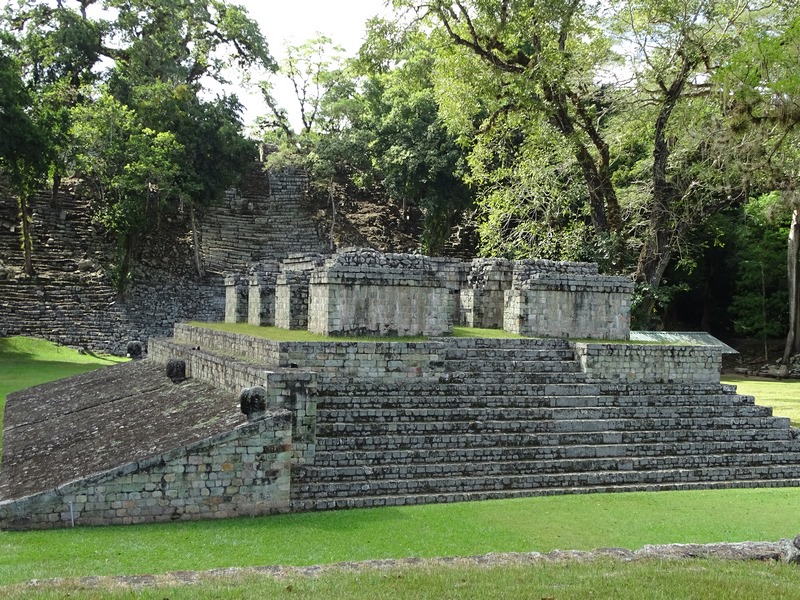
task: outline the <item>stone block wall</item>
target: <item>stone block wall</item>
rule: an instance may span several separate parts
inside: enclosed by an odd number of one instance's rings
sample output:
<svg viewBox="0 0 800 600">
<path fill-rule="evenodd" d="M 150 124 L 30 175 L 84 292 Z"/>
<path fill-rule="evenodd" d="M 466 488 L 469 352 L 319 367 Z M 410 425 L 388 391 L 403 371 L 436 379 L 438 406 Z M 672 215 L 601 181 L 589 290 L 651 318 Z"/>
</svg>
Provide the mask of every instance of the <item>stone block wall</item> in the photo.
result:
<svg viewBox="0 0 800 600">
<path fill-rule="evenodd" d="M 288 511 L 290 507 L 290 468 L 292 449 L 289 411 L 275 411 L 260 420 L 251 422 L 225 433 L 182 448 L 177 448 L 138 462 L 126 464 L 112 470 L 66 484 L 56 489 L 11 501 L 0 502 L 0 529 L 38 529 L 88 525 L 124 524 L 268 514 Z"/>
<path fill-rule="evenodd" d="M 271 385 L 266 379 L 277 377 L 280 369 L 285 369 L 285 378 L 296 378 L 306 371 L 357 377 L 388 378 L 416 377 L 436 371 L 447 343 L 443 341 L 409 342 L 278 342 L 246 335 L 228 333 L 182 323 L 175 326 L 174 342 L 167 340 L 152 340 L 149 358 L 163 363 L 181 353 L 194 355 L 206 349 L 213 355 L 217 351 L 247 357 L 252 363 L 238 363 L 242 372 L 239 376 L 225 374 L 235 362 L 217 356 L 218 366 L 213 365 L 214 358 L 210 356 L 205 376 L 191 361 L 187 361 L 187 373 L 236 393 L 243 387 L 258 385 Z M 258 367 L 258 363 L 272 366 L 268 368 Z"/>
<path fill-rule="evenodd" d="M 721 348 L 709 346 L 687 346 L 598 343 L 574 343 L 575 355 L 583 371 L 594 381 L 616 382 L 630 384 L 647 383 L 718 384 L 720 379 L 721 357 Z"/>
<path fill-rule="evenodd" d="M 171 358 L 185 361 L 187 376 L 209 383 L 234 395 L 239 395 L 243 389 L 259 386 L 266 391 L 266 406 L 271 409 L 286 409 L 290 411 L 294 462 L 301 463 L 313 460 L 315 449 L 317 374 L 311 371 L 292 368 L 285 351 L 282 358 L 279 343 L 252 337 L 181 325 L 176 326 L 177 336 L 183 343 L 165 339 L 152 339 L 147 359 L 165 365 Z M 262 363 L 245 362 L 213 351 L 217 349 Z M 225 345 L 233 337 L 238 344 Z M 280 368 L 279 364 L 287 365 L 288 369 Z M 191 339 L 189 348 L 184 344 Z"/>
<path fill-rule="evenodd" d="M 449 331 L 448 318 L 449 292 L 437 276 L 434 266 L 427 257 L 403 254 L 384 254 L 364 249 L 354 249 L 338 253 L 313 273 L 310 280 L 308 329 L 313 332 L 328 335 L 431 336 L 443 335 Z"/>
<path fill-rule="evenodd" d="M 597 275 L 597 265 L 585 263 L 562 263 L 538 260 L 534 261 L 518 261 L 514 266 L 513 287 L 505 292 L 503 328 L 507 331 L 523 335 L 568 338 L 614 339 L 627 339 L 630 332 L 630 307 L 633 285 L 628 278 Z"/>
</svg>

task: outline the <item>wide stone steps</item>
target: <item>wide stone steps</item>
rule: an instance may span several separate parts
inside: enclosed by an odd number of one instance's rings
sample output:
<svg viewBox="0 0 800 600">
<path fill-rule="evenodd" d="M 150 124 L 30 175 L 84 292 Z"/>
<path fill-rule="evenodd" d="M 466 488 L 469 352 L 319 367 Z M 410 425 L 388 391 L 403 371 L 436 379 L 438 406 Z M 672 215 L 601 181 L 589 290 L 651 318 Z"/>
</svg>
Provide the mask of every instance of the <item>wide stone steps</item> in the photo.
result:
<svg viewBox="0 0 800 600">
<path fill-rule="evenodd" d="M 552 459 L 533 461 L 510 460 L 478 461 L 467 463 L 455 462 L 344 466 L 338 467 L 302 467 L 297 475 L 306 482 L 325 483 L 345 481 L 356 482 L 371 482 L 380 480 L 475 477 L 517 476 L 533 474 L 579 473 L 602 471 L 642 471 L 676 469 L 695 469 L 752 467 L 770 465 L 800 465 L 800 445 L 793 452 L 740 454 L 651 456 L 627 457 Z"/>
<path fill-rule="evenodd" d="M 788 455 L 800 451 L 800 442 L 792 438 L 780 440 L 758 440 L 750 441 L 657 443 L 628 445 L 623 444 L 553 446 L 519 446 L 471 447 L 436 449 L 377 450 L 357 451 L 348 450 L 318 451 L 315 457 L 314 468 L 325 468 L 404 465 L 412 464 L 419 465 L 446 463 L 461 463 L 503 461 L 532 461 L 591 458 L 623 458 L 732 455 L 742 455 L 759 454 L 769 456 L 773 453 L 777 455 Z"/>
<path fill-rule="evenodd" d="M 500 410 L 573 408 L 578 409 L 613 408 L 658 408 L 679 410 L 686 407 L 712 406 L 721 407 L 754 406 L 753 396 L 740 396 L 724 394 L 688 396 L 666 395 L 662 396 L 640 395 L 626 397 L 618 395 L 600 396 L 566 394 L 562 395 L 540 394 L 529 385 L 514 391 L 514 395 L 484 395 L 470 396 L 466 390 L 454 394 L 430 395 L 428 391 L 415 394 L 382 394 L 376 391 L 365 395 L 341 395 L 320 397 L 319 410 L 326 413 L 338 411 L 355 415 L 372 410 L 416 410 L 453 411 L 463 409 L 485 409 Z M 566 391 L 574 392 L 574 386 L 564 386 Z"/>
<path fill-rule="evenodd" d="M 480 408 L 461 407 L 455 408 L 393 408 L 339 409 L 333 410 L 317 408 L 317 424 L 337 424 L 358 423 L 373 424 L 388 423 L 502 421 L 561 420 L 642 419 L 730 417 L 768 417 L 772 415 L 771 407 L 743 405 L 723 406 L 710 404 L 689 404 L 681 406 L 632 406 L 545 408 L 514 407 Z"/>
<path fill-rule="evenodd" d="M 441 477 L 360 481 L 297 483 L 293 488 L 293 498 L 316 497 L 338 498 L 343 497 L 409 494 L 464 493 L 490 491 L 533 490 L 544 488 L 609 486 L 638 486 L 687 483 L 784 479 L 800 479 L 800 465 L 688 468 L 661 469 L 642 471 L 623 471 L 615 469 L 602 471 L 546 473 L 516 475 Z"/>
<path fill-rule="evenodd" d="M 506 420 L 498 421 L 486 420 L 433 422 L 429 421 L 378 423 L 363 422 L 359 423 L 317 423 L 317 436 L 332 437 L 362 435 L 367 437 L 385 435 L 435 435 L 542 433 L 566 433 L 627 432 L 659 430 L 672 430 L 689 431 L 713 429 L 718 431 L 746 429 L 785 429 L 789 427 L 789 418 L 742 417 L 685 418 L 582 419 L 534 420 L 520 421 Z"/>
<path fill-rule="evenodd" d="M 629 484 L 615 484 L 573 487 L 565 486 L 532 489 L 445 493 L 405 494 L 389 494 L 381 496 L 330 497 L 322 496 L 315 498 L 293 498 L 292 510 L 299 511 L 362 508 L 390 506 L 418 505 L 432 503 L 458 502 L 586 493 L 615 493 L 645 491 L 649 492 L 660 491 L 722 489 L 743 488 L 764 488 L 795 487 L 800 486 L 800 478 L 770 478 L 741 480 L 680 482 Z"/>
<path fill-rule="evenodd" d="M 513 361 L 525 361 L 529 360 L 559 362 L 574 361 L 574 351 L 568 347 L 542 348 L 538 347 L 532 348 L 523 346 L 516 348 L 478 348 L 470 347 L 464 348 L 460 347 L 448 348 L 439 356 L 446 361 L 488 361 L 492 362 Z"/>
<path fill-rule="evenodd" d="M 411 377 L 387 383 L 368 381 L 358 378 L 339 378 L 336 382 L 320 377 L 319 392 L 320 403 L 332 404 L 339 402 L 356 404 L 365 398 L 405 398 L 412 402 L 415 397 L 430 399 L 442 397 L 457 398 L 475 398 L 483 396 L 518 397 L 553 396 L 591 396 L 600 394 L 600 386 L 594 383 L 564 382 L 562 376 L 541 374 L 540 380 L 524 383 L 466 381 L 458 378 L 450 378 L 450 374 L 443 374 L 444 382 L 437 377 Z"/>
<path fill-rule="evenodd" d="M 449 373 L 465 373 L 472 377 L 489 378 L 493 377 L 500 373 L 504 375 L 510 374 L 521 375 L 528 375 L 546 373 L 580 374 L 583 378 L 579 365 L 575 362 L 569 362 L 556 360 L 523 359 L 491 360 L 472 359 L 463 359 L 455 360 L 449 359 L 445 361 L 445 370 Z"/>
<path fill-rule="evenodd" d="M 317 451 L 372 451 L 383 450 L 389 452 L 400 450 L 441 450 L 474 447 L 478 448 L 529 447 L 580 445 L 656 444 L 660 443 L 739 442 L 782 440 L 792 440 L 791 430 L 782 428 L 729 429 L 714 431 L 700 428 L 687 430 L 650 430 L 603 432 L 506 433 L 502 435 L 491 433 L 473 433 L 451 434 L 355 436 L 317 439 L 316 445 Z"/>
</svg>

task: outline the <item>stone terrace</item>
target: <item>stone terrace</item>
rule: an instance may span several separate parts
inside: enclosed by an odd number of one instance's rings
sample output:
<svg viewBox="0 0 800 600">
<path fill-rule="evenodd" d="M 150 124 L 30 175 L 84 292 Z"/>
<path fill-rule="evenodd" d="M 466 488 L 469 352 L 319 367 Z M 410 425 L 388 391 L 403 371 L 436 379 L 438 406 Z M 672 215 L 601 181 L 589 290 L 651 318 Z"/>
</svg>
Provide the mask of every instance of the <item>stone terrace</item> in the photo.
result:
<svg viewBox="0 0 800 600">
<path fill-rule="evenodd" d="M 151 340 L 150 358 L 11 395 L 8 399 L 0 509 L 0 526 L 7 528 L 57 527 L 78 524 L 129 523 L 355 507 L 398 505 L 568 493 L 800 485 L 800 441 L 786 418 L 771 417 L 771 411 L 718 382 L 720 350 L 716 347 L 573 343 L 564 340 L 432 338 L 422 342 L 278 342 L 178 324 L 173 340 Z M 246 422 L 236 409 L 240 389 L 254 386 L 263 387 L 266 414 Z M 174 385 L 163 372 L 167 361 L 183 360 L 190 380 Z"/>
</svg>

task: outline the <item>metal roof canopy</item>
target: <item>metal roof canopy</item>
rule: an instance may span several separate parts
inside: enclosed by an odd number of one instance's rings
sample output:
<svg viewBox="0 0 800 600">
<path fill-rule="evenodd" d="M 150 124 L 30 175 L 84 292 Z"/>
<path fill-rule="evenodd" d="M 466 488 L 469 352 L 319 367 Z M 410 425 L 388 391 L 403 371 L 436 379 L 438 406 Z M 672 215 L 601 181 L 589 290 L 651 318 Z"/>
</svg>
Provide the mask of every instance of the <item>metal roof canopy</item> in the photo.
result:
<svg viewBox="0 0 800 600">
<path fill-rule="evenodd" d="M 636 342 L 653 342 L 665 344 L 693 345 L 712 346 L 719 348 L 723 354 L 738 354 L 738 351 L 709 334 L 705 332 L 675 332 L 653 331 L 630 331 L 630 340 Z"/>
</svg>

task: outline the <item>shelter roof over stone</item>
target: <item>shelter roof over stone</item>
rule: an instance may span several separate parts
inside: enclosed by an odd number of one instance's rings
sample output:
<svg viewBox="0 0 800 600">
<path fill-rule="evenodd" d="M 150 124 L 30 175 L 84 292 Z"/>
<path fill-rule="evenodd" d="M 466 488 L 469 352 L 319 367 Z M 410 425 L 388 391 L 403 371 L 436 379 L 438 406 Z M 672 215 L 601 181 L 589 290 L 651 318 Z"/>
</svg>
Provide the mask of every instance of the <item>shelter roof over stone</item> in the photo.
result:
<svg viewBox="0 0 800 600">
<path fill-rule="evenodd" d="M 38 386 L 9 395 L 6 406 L 2 464 L 0 472 L 0 499 L 12 499 L 54 488 L 67 482 L 180 447 L 232 429 L 246 421 L 239 408 L 238 398 L 192 378 L 176 385 L 167 378 L 163 366 L 144 360 L 114 366 Z"/>
</svg>

